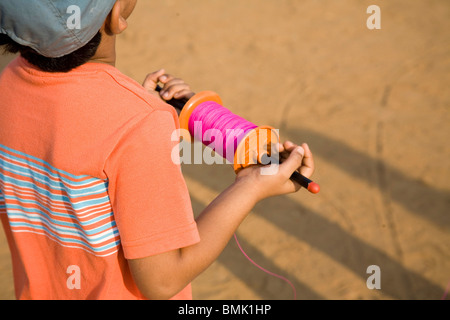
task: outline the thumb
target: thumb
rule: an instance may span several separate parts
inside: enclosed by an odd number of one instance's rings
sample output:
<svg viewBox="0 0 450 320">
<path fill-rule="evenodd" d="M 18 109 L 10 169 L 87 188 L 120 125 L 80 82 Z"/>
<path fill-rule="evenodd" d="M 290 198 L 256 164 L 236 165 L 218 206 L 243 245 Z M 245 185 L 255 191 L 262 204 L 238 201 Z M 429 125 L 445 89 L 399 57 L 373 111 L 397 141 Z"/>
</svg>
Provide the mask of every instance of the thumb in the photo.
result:
<svg viewBox="0 0 450 320">
<path fill-rule="evenodd" d="M 293 148 L 289 156 L 286 160 L 284 160 L 280 166 L 280 171 L 289 177 L 297 170 L 301 167 L 305 152 L 304 148 L 300 146 L 296 146 L 298 147 Z"/>
<path fill-rule="evenodd" d="M 162 69 L 161 70 L 148 74 L 145 80 L 144 81 L 143 86 L 146 90 L 150 90 L 155 91 L 159 81 L 160 77 L 164 75 L 166 70 Z"/>
</svg>

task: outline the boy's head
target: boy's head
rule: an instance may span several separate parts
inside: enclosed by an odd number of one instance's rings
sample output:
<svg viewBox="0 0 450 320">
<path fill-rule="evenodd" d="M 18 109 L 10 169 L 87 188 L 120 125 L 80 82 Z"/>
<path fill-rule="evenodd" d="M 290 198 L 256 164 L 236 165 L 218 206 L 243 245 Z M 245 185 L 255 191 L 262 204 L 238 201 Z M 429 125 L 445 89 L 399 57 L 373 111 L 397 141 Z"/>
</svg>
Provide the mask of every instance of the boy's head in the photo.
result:
<svg viewBox="0 0 450 320">
<path fill-rule="evenodd" d="M 95 55 L 102 42 L 102 38 L 112 37 L 126 29 L 126 20 L 133 10 L 137 0 L 43 0 L 36 1 L 24 0 L 0 0 L 0 45 L 4 52 L 19 53 L 31 63 L 45 71 L 52 72 L 67 72 L 87 62 Z"/>
</svg>

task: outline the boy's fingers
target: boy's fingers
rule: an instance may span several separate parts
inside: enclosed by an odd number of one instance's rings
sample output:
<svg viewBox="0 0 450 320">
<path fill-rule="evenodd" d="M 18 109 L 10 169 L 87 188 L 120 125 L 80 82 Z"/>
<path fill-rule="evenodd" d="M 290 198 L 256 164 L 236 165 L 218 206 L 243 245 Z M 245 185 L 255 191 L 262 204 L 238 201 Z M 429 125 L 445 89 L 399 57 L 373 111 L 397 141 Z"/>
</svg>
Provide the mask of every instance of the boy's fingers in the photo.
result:
<svg viewBox="0 0 450 320">
<path fill-rule="evenodd" d="M 283 153 L 285 150 L 284 146 L 282 145 L 284 144 L 278 143 L 277 142 L 278 152 L 279 154 Z"/>
<path fill-rule="evenodd" d="M 144 81 L 143 86 L 146 90 L 155 90 L 159 81 L 160 81 L 160 77 L 164 75 L 166 70 L 162 69 L 161 70 L 148 74 Z"/>
<path fill-rule="evenodd" d="M 297 145 L 296 146 L 293 142 L 289 141 L 285 141 L 287 142 L 284 142 L 284 146 L 285 150 L 288 150 L 286 151 L 291 152 Z"/>
<path fill-rule="evenodd" d="M 166 100 L 170 100 L 175 97 L 175 98 L 179 98 L 191 92 L 190 87 L 185 83 L 181 80 L 176 79 L 172 81 L 171 80 L 170 84 L 166 85 L 161 92 L 161 96 Z M 178 96 L 175 95 L 178 93 Z"/>
<path fill-rule="evenodd" d="M 180 99 L 184 98 L 188 99 L 192 98 L 195 94 L 189 89 L 191 88 L 187 88 L 174 94 L 174 98 L 176 99 Z"/>
<path fill-rule="evenodd" d="M 169 89 L 177 85 L 187 85 L 184 81 L 184 80 L 177 78 L 171 78 L 171 79 L 165 82 L 162 83 L 164 83 L 164 87 L 163 90 L 167 91 Z"/>
<path fill-rule="evenodd" d="M 280 159 L 281 161 L 285 161 L 290 155 L 290 153 L 298 146 L 293 143 L 289 141 L 287 141 L 283 143 L 285 144 L 280 145 Z"/>
<path fill-rule="evenodd" d="M 173 78 L 175 77 L 169 74 L 164 74 L 160 76 L 159 81 L 165 85 L 166 85 L 171 81 L 176 80 L 176 78 Z"/>
<path fill-rule="evenodd" d="M 300 173 L 304 176 L 308 178 L 310 178 L 313 174 L 315 170 L 313 155 L 309 147 L 305 142 L 302 146 L 304 150 L 304 154 L 303 161 L 302 165 L 300 169 Z"/>
<path fill-rule="evenodd" d="M 303 147 L 297 146 L 292 149 L 290 154 L 288 158 L 280 165 L 280 170 L 285 176 L 289 177 L 297 170 L 301 167 L 302 163 L 305 153 L 305 151 Z"/>
</svg>

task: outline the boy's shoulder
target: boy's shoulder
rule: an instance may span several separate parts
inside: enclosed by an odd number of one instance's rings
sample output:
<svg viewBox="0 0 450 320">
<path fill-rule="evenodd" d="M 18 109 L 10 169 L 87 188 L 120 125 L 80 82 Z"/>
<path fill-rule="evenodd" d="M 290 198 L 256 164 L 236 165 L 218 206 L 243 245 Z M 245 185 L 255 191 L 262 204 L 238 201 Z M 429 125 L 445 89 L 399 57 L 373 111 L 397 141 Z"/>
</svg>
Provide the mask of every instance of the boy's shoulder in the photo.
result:
<svg viewBox="0 0 450 320">
<path fill-rule="evenodd" d="M 17 87 L 27 83 L 39 88 L 43 92 L 47 92 L 60 100 L 70 101 L 78 103 L 89 100 L 96 106 L 89 109 L 94 113 L 106 113 L 111 114 L 116 113 L 121 115 L 125 118 L 138 114 L 147 114 L 156 110 L 168 112 L 176 116 L 175 110 L 155 95 L 151 94 L 140 84 L 110 64 L 89 62 L 67 73 L 52 73 L 41 71 L 23 58 L 19 56 L 8 65 L 0 77 L 1 83 L 14 81 Z"/>
<path fill-rule="evenodd" d="M 149 93 L 143 86 L 114 67 L 110 66 L 101 66 L 101 72 L 103 73 L 103 77 L 107 78 L 105 85 L 110 89 L 105 94 L 110 94 L 112 99 L 115 101 L 127 104 L 120 106 L 126 108 L 131 112 L 144 112 L 146 113 L 156 111 L 166 111 L 173 115 L 176 115 L 175 110 L 161 99 L 154 95 Z"/>
</svg>

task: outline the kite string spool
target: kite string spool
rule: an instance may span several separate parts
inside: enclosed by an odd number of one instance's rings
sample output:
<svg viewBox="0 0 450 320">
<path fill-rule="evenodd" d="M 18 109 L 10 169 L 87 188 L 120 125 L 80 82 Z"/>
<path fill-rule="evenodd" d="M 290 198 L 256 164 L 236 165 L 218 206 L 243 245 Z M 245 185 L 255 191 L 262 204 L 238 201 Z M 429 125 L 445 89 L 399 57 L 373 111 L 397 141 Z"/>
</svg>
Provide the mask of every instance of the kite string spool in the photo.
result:
<svg viewBox="0 0 450 320">
<path fill-rule="evenodd" d="M 235 153 L 239 144 L 249 132 L 259 127 L 258 126 L 235 114 L 219 104 L 213 101 L 206 101 L 196 107 L 189 119 L 189 133 L 205 145 L 209 143 L 214 145 L 213 149 L 224 158 L 231 162 L 234 162 Z M 222 138 L 222 141 L 210 141 L 212 134 L 215 139 Z"/>
</svg>

